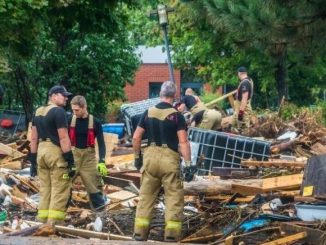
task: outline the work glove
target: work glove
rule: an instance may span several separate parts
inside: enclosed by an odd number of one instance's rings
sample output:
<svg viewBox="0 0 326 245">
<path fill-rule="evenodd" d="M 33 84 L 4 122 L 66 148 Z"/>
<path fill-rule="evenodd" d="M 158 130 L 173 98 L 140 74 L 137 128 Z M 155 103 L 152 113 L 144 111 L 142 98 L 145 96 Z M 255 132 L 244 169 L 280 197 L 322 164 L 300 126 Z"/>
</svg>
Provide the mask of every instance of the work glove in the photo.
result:
<svg viewBox="0 0 326 245">
<path fill-rule="evenodd" d="M 240 110 L 238 114 L 238 121 L 243 121 L 244 115 L 244 111 L 242 110 Z"/>
<path fill-rule="evenodd" d="M 67 163 L 68 164 L 67 169 L 68 167 L 68 172 L 66 175 L 65 173 L 63 177 L 64 179 L 73 178 L 76 174 L 76 167 L 74 161 L 74 159 L 72 151 L 68 151 L 70 152 L 62 153 L 63 157 Z"/>
<path fill-rule="evenodd" d="M 187 164 L 186 165 L 186 166 L 183 171 L 184 173 L 184 181 L 189 182 L 191 182 L 192 181 L 194 176 L 197 171 L 197 167 L 195 166 L 191 166 L 191 162 Z"/>
<path fill-rule="evenodd" d="M 137 154 L 134 155 L 135 160 L 134 161 L 134 165 L 138 171 L 140 170 L 143 165 L 143 157 L 141 153 Z"/>
<path fill-rule="evenodd" d="M 97 164 L 97 169 L 101 176 L 107 176 L 108 172 L 107 168 L 104 162 L 101 162 Z"/>
<path fill-rule="evenodd" d="M 29 153 L 28 156 L 28 162 L 29 160 L 31 164 L 30 171 L 30 175 L 31 177 L 35 177 L 37 174 L 37 153 Z"/>
</svg>

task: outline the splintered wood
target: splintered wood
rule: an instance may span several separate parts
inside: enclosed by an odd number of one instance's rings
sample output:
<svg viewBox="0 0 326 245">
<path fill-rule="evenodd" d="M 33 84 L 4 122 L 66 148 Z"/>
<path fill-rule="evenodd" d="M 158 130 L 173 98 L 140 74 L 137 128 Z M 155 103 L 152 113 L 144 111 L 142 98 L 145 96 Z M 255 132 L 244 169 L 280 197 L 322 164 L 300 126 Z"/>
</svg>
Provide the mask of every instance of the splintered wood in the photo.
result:
<svg viewBox="0 0 326 245">
<path fill-rule="evenodd" d="M 237 192 L 243 194 L 253 194 L 266 193 L 271 191 L 286 190 L 292 190 L 299 189 L 302 183 L 303 178 L 303 174 L 294 174 L 296 175 L 292 175 L 277 177 L 263 179 L 261 184 L 260 186 L 254 185 L 252 185 L 232 184 L 232 192 Z"/>
<path fill-rule="evenodd" d="M 275 159 L 271 159 L 273 160 L 266 161 L 262 161 L 246 160 L 241 161 L 241 165 L 247 167 L 253 166 L 256 167 L 268 167 L 287 168 L 304 168 L 306 164 L 306 162 L 304 161 L 291 161 Z"/>
</svg>

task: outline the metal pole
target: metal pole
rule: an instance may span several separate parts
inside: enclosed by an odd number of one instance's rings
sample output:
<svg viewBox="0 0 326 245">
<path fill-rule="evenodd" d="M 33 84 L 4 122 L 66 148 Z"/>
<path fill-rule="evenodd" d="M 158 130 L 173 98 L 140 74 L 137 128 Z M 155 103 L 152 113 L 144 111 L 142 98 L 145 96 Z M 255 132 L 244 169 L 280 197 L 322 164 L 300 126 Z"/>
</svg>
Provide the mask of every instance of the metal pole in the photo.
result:
<svg viewBox="0 0 326 245">
<path fill-rule="evenodd" d="M 164 36 L 165 45 L 167 53 L 168 64 L 169 70 L 170 80 L 175 83 L 174 74 L 173 66 L 172 63 L 170 54 L 170 50 L 168 40 L 167 29 L 167 25 L 165 24 L 166 25 L 162 25 Z"/>
</svg>

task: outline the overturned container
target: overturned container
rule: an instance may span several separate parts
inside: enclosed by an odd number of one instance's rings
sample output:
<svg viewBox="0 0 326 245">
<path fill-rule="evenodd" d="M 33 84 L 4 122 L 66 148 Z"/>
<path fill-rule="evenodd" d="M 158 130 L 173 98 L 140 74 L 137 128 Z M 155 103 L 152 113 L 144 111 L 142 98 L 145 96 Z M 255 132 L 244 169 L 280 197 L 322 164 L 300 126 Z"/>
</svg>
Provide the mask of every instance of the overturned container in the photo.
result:
<svg viewBox="0 0 326 245">
<path fill-rule="evenodd" d="M 189 128 L 188 133 L 188 137 L 191 143 L 192 153 L 192 160 L 196 162 L 202 162 L 200 173 L 207 173 L 213 170 L 213 168 L 241 168 L 241 159 L 254 159 L 260 161 L 267 161 L 270 155 L 270 142 L 264 141 L 242 136 L 198 128 Z M 192 146 L 197 145 L 196 148 Z"/>
<path fill-rule="evenodd" d="M 122 105 L 120 109 L 123 115 L 125 123 L 126 128 L 126 132 L 128 136 L 132 137 L 132 136 L 134 132 L 143 113 L 149 108 L 153 106 L 154 106 L 160 102 L 160 98 L 159 97 L 150 99 Z M 146 134 L 144 134 L 143 139 L 147 138 Z"/>
</svg>

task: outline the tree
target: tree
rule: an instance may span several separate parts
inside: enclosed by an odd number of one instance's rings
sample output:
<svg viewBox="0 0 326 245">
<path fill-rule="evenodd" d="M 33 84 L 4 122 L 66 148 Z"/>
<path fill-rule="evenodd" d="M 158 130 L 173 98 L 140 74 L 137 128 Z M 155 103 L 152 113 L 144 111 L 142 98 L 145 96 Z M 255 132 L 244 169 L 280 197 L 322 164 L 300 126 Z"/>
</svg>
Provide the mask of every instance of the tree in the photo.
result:
<svg viewBox="0 0 326 245">
<path fill-rule="evenodd" d="M 125 83 L 131 81 L 133 72 L 137 67 L 138 61 L 133 52 L 133 45 L 129 40 L 125 28 L 128 18 L 124 9 L 128 6 L 137 6 L 137 2 L 132 0 L 94 1 L 87 0 L 79 1 L 75 0 L 69 1 L 48 1 L 30 0 L 26 1 L 10 0 L 5 2 L 0 0 L 0 12 L 7 18 L 1 18 L 0 27 L 4 32 L 0 42 L 0 51 L 2 48 L 4 54 L 2 58 L 12 71 L 3 77 L 6 81 L 9 100 L 8 104 L 20 104 L 23 108 L 29 121 L 31 117 L 34 105 L 45 101 L 48 88 L 57 83 L 63 84 L 77 92 L 90 94 L 89 100 L 91 108 L 99 113 L 103 113 L 107 101 L 123 96 L 122 91 Z M 6 37 L 11 37 L 14 42 L 9 42 Z M 109 83 L 114 89 L 108 90 Z"/>
<path fill-rule="evenodd" d="M 279 100 L 284 96 L 288 97 L 289 70 L 295 67 L 306 67 L 308 62 L 307 58 L 309 57 L 309 65 L 313 65 L 314 59 L 312 58 L 324 49 L 323 40 L 325 40 L 325 27 L 326 7 L 323 0 L 313 1 L 296 1 L 288 0 L 284 1 L 272 0 L 267 0 L 263 1 L 259 0 L 205 0 L 201 1 L 193 1 L 184 5 L 192 9 L 195 9 L 193 17 L 196 21 L 204 20 L 199 24 L 208 23 L 211 29 L 211 40 L 215 40 L 219 37 L 223 41 L 223 45 L 231 48 L 231 52 L 236 53 L 244 51 L 249 64 L 258 62 L 254 60 L 258 55 L 263 58 L 269 62 L 258 66 L 265 72 L 267 77 L 273 75 L 275 80 L 278 93 Z M 219 45 L 214 47 L 218 50 L 221 46 Z"/>
</svg>

